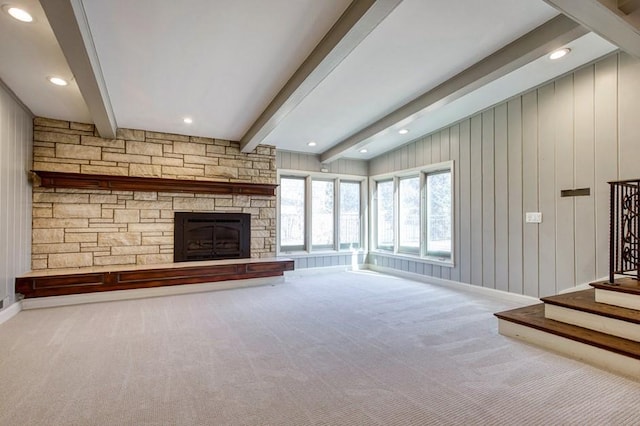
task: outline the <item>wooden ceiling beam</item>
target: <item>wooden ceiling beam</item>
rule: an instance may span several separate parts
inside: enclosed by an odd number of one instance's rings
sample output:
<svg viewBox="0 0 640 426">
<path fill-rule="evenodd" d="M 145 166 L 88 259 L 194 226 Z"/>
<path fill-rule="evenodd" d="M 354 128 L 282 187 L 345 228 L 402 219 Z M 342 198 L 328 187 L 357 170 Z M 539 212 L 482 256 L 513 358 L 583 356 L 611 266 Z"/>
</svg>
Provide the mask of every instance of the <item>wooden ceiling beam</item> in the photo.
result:
<svg viewBox="0 0 640 426">
<path fill-rule="evenodd" d="M 312 90 L 334 70 L 352 51 L 359 44 L 364 40 L 372 30 L 389 15 L 402 0 L 354 0 L 293 75 L 240 140 L 241 152 L 250 152 L 266 138 L 291 111 L 299 105 Z"/>
<path fill-rule="evenodd" d="M 50 25 L 58 41 L 76 81 L 100 136 L 104 138 L 115 138 L 117 125 L 100 66 L 83 5 L 81 0 L 40 0 Z"/>
<path fill-rule="evenodd" d="M 562 15 L 559 15 L 545 23 L 431 90 L 425 93 L 357 132 L 320 154 L 320 161 L 324 163 L 331 162 L 341 157 L 347 150 L 361 148 L 369 138 L 424 110 L 436 108 L 446 105 L 499 78 L 582 36 L 588 31 L 572 20 Z"/>
<path fill-rule="evenodd" d="M 637 11 L 637 1 L 632 1 L 620 3 L 616 1 L 606 0 L 543 0 L 548 4 L 600 36 L 619 47 L 630 55 L 640 58 L 640 20 Z"/>
</svg>

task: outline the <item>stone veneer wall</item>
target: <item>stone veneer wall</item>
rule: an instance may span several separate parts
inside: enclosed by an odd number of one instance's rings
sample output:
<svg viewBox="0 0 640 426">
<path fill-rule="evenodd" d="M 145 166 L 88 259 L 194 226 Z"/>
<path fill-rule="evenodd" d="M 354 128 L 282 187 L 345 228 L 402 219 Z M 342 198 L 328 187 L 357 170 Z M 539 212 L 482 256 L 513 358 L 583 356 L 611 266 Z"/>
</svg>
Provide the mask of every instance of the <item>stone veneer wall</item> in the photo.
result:
<svg viewBox="0 0 640 426">
<path fill-rule="evenodd" d="M 274 257 L 276 249 L 276 197 L 259 196 L 93 190 L 49 189 L 33 186 L 33 225 L 32 270 L 112 265 L 160 264 L 173 262 L 173 224 L 175 211 L 243 212 L 251 214 L 251 257 Z M 34 118 L 33 169 L 77 173 L 207 180 L 276 184 L 275 147 L 259 145 L 251 154 L 240 153 L 238 142 L 130 129 L 118 129 L 116 140 L 99 138 L 93 125 L 42 118 Z"/>
</svg>

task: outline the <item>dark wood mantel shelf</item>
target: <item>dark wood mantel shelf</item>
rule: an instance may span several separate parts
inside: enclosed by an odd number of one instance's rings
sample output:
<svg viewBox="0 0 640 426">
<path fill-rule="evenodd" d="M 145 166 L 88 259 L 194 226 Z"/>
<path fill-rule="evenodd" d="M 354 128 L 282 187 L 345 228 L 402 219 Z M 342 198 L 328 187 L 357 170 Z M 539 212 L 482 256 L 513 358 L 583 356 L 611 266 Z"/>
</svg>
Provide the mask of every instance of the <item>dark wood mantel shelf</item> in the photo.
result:
<svg viewBox="0 0 640 426">
<path fill-rule="evenodd" d="M 221 194 L 234 194 L 268 196 L 274 196 L 277 186 L 276 184 L 266 184 L 188 180 L 147 177 L 121 176 L 41 171 L 32 171 L 40 178 L 40 186 L 47 188 L 65 188 L 80 189 L 103 190 L 160 192 L 175 192 Z"/>
</svg>

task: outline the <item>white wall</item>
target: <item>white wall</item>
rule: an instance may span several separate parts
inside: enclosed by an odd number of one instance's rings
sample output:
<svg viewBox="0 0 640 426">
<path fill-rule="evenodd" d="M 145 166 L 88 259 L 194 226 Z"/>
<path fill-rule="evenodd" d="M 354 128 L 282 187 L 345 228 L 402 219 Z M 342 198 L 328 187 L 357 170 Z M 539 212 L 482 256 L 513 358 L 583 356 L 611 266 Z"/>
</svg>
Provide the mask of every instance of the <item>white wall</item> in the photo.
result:
<svg viewBox="0 0 640 426">
<path fill-rule="evenodd" d="M 28 172 L 31 168 L 32 148 L 32 116 L 10 93 L 0 82 L 0 298 L 3 302 L 3 310 L 15 302 L 14 282 L 16 276 L 30 270 L 32 217 L 31 212 L 31 188 L 28 179 Z"/>
<path fill-rule="evenodd" d="M 373 176 L 451 159 L 455 160 L 455 252 L 456 266 L 451 268 L 380 254 L 370 254 L 369 263 L 526 295 L 541 297 L 606 276 L 608 272 L 608 180 L 640 178 L 640 61 L 620 52 L 607 58 L 395 150 L 370 161 L 369 174 Z M 591 187 L 591 197 L 560 198 L 561 189 Z M 540 225 L 523 223 L 526 211 L 543 213 L 543 221 Z"/>
</svg>

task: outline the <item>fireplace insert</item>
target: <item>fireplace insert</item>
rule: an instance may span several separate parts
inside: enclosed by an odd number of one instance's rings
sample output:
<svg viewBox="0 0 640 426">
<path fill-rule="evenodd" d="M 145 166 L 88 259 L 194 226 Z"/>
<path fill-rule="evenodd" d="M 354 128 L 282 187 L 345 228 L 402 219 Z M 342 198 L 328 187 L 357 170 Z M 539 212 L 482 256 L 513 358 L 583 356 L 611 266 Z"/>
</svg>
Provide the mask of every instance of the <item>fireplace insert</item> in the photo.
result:
<svg viewBox="0 0 640 426">
<path fill-rule="evenodd" d="M 246 258 L 250 258 L 251 236 L 250 232 L 251 224 L 251 215 L 242 213 L 201 213 L 175 212 L 174 239 L 174 262 Z"/>
</svg>

